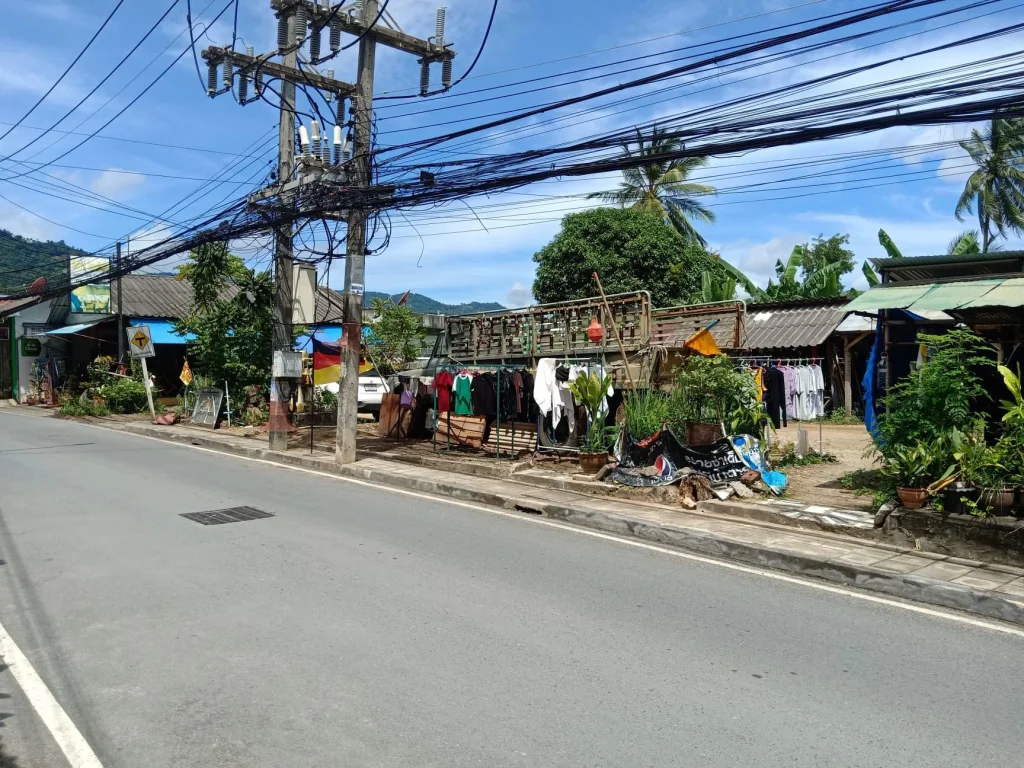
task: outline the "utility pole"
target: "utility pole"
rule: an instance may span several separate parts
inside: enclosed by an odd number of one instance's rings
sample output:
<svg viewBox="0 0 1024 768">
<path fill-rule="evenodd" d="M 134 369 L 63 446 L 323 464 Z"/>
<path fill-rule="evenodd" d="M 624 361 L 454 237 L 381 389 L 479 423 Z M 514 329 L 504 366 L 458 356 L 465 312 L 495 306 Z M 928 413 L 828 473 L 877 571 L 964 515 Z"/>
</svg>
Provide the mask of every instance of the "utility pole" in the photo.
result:
<svg viewBox="0 0 1024 768">
<path fill-rule="evenodd" d="M 122 364 L 125 359 L 126 334 L 123 326 L 122 281 L 120 271 L 122 263 L 121 258 L 121 251 L 122 247 L 120 242 L 116 243 L 115 262 L 115 269 L 118 275 L 116 279 L 117 299 L 116 309 L 117 319 L 118 355 L 118 364 Z"/>
<path fill-rule="evenodd" d="M 342 338 L 336 438 L 336 460 L 340 465 L 356 462 L 356 443 L 358 420 L 358 379 L 362 337 L 362 314 L 364 299 L 367 210 L 361 206 L 350 211 L 348 222 L 345 275 L 343 299 L 343 334 Z M 372 170 L 372 106 L 376 49 L 376 37 L 371 33 L 361 38 L 358 55 L 357 92 L 353 99 L 354 135 L 352 186 L 365 187 L 370 185 Z M 372 23 L 378 13 L 378 0 L 365 0 L 362 11 L 364 24 Z"/>
<path fill-rule="evenodd" d="M 425 40 L 406 34 L 378 0 L 361 0 L 333 5 L 329 0 L 269 0 L 278 18 L 278 50 L 257 57 L 250 46 L 245 53 L 213 46 L 201 52 L 208 65 L 208 95 L 212 97 L 233 91 L 237 77 L 237 99 L 243 106 L 263 98 L 263 76 L 281 80 L 278 178 L 273 185 L 249 197 L 251 207 L 260 207 L 274 197 L 273 209 L 294 209 L 304 186 L 313 182 L 337 183 L 360 190 L 388 194 L 386 187 L 374 188 L 372 162 L 372 111 L 376 46 L 380 44 L 420 57 L 420 95 L 429 96 L 430 64 L 441 62 L 443 89 L 451 85 L 453 50 L 444 43 L 445 8 L 437 10 L 436 36 Z M 365 274 L 366 234 L 370 193 L 347 213 L 348 225 L 343 313 L 344 341 L 342 345 L 336 456 L 338 463 L 355 462 L 359 363 Z M 294 296 L 292 267 L 294 230 L 291 224 L 275 224 L 275 264 L 274 345 L 275 371 L 271 386 L 270 421 L 270 449 L 285 450 L 291 426 L 289 399 L 299 374 L 276 365 L 290 355 Z M 312 119 L 309 128 L 299 125 L 300 155 L 296 160 L 296 83 L 318 90 L 337 100 L 332 159 L 327 127 Z M 332 69 L 323 74 L 315 68 L 341 52 L 342 33 L 359 37 L 358 79 L 355 85 L 336 80 Z M 342 137 L 346 126 L 352 129 L 355 157 L 350 160 Z M 330 53 L 322 55 L 322 33 L 328 31 Z M 352 100 L 352 122 L 345 118 L 344 100 Z M 308 42 L 308 65 L 300 65 L 300 52 Z M 347 212 L 335 211 L 325 217 L 338 218 Z"/>
<path fill-rule="evenodd" d="M 353 98 L 354 150 L 350 181 L 355 188 L 372 186 L 372 118 L 375 60 L 377 42 L 410 53 L 419 54 L 421 67 L 420 94 L 425 97 L 429 90 L 429 66 L 432 61 L 440 61 L 442 65 L 442 84 L 445 89 L 451 85 L 452 60 L 456 53 L 446 47 L 444 42 L 445 8 L 438 9 L 434 39 L 420 40 L 405 35 L 401 30 L 375 25 L 380 13 L 378 0 L 362 0 L 362 25 L 364 31 L 360 40 L 358 57 L 357 92 Z M 336 438 L 336 462 L 342 465 L 355 462 L 357 457 L 358 393 L 358 375 L 362 338 L 362 318 L 365 281 L 366 235 L 368 212 L 364 205 L 350 210 L 348 222 L 345 279 L 343 299 L 343 324 Z"/>
<path fill-rule="evenodd" d="M 273 348 L 275 352 L 291 352 L 293 292 L 293 229 L 290 222 L 278 225 L 275 231 L 275 290 L 273 320 Z M 269 449 L 277 451 L 286 451 L 289 434 L 293 428 L 290 407 L 290 399 L 294 382 L 283 376 L 283 371 L 275 370 L 271 383 L 269 411 Z M 282 79 L 280 93 L 278 181 L 291 180 L 294 168 L 295 144 L 295 84 L 292 80 Z M 298 61 L 298 51 L 295 15 L 287 14 L 279 17 L 278 38 L 279 50 L 283 52 L 282 63 L 287 70 L 296 70 Z M 287 204 L 291 197 L 282 195 L 282 203 Z"/>
</svg>

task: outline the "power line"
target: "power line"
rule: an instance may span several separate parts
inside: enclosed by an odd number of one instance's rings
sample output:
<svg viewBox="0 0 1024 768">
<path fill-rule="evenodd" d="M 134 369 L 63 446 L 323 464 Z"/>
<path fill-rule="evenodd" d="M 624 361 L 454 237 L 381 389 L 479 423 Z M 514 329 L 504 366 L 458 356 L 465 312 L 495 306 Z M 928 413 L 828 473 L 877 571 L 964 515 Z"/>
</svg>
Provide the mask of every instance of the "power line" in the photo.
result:
<svg viewBox="0 0 1024 768">
<path fill-rule="evenodd" d="M 46 167 L 67 156 L 81 147 L 94 137 L 101 131 L 108 127 L 135 104 L 159 82 L 184 56 L 190 49 L 186 48 L 147 86 L 124 107 L 98 129 L 89 135 L 74 147 L 64 152 L 41 166 Z M 12 179 L 19 178 L 33 171 L 29 171 L 0 179 L 4 181 L 8 181 Z M 229 2 L 214 19 L 214 22 L 220 18 L 230 7 L 231 3 Z M 31 145 L 34 141 L 17 151 L 19 152 Z M 147 38 L 156 27 L 156 24 L 147 34 Z M 174 0 L 171 7 L 177 4 L 181 0 Z M 170 7 L 165 15 L 170 12 Z M 10 155 L 5 159 L 10 159 Z M 127 59 L 127 56 L 122 62 Z"/>
<path fill-rule="evenodd" d="M 118 0 L 118 2 L 86 44 L 70 64 L 50 87 L 25 114 L 0 137 L 1 141 L 26 120 L 60 84 L 89 49 L 123 4 L 125 0 Z"/>
<path fill-rule="evenodd" d="M 180 0 L 172 0 L 171 4 L 156 22 L 136 44 L 100 82 L 73 107 L 51 126 L 56 127 L 65 119 L 77 109 L 113 76 L 150 36 L 167 17 Z M 3 160 L 8 160 L 34 144 L 49 131 L 45 131 L 34 138 L 27 144 L 7 155 Z"/>
</svg>

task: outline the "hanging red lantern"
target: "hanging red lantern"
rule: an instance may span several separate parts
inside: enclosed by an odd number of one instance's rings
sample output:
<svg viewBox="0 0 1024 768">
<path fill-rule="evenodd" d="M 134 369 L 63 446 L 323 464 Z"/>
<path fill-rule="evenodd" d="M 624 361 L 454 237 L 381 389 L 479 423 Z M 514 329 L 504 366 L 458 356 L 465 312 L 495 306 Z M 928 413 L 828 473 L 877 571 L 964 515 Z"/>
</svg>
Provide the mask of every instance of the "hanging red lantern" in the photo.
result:
<svg viewBox="0 0 1024 768">
<path fill-rule="evenodd" d="M 593 343 L 599 343 L 604 337 L 604 329 L 595 315 L 592 319 L 587 329 L 587 335 L 589 340 Z"/>
</svg>

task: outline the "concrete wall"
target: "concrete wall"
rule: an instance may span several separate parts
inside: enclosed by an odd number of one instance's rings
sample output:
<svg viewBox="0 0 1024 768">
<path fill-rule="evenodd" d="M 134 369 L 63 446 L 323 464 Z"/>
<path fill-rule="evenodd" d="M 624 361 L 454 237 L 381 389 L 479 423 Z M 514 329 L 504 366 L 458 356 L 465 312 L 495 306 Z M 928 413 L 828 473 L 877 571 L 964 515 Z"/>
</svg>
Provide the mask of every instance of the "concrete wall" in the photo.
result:
<svg viewBox="0 0 1024 768">
<path fill-rule="evenodd" d="M 14 335 L 15 351 L 17 366 L 17 390 L 14 394 L 17 400 L 24 403 L 32 389 L 31 380 L 36 359 L 44 359 L 50 356 L 58 356 L 55 345 L 48 343 L 46 337 L 39 337 L 42 349 L 39 358 L 21 356 L 21 340 L 25 335 L 24 324 L 47 324 L 50 313 L 50 302 L 46 301 L 34 306 L 21 310 L 14 315 L 15 326 Z"/>
</svg>

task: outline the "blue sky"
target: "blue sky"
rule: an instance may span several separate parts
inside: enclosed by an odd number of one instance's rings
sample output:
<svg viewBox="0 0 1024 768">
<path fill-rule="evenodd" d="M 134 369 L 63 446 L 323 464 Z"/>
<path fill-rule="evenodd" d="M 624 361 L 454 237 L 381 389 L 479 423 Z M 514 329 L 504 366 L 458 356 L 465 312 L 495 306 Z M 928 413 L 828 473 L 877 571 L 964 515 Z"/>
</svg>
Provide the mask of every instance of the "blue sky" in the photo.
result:
<svg viewBox="0 0 1024 768">
<path fill-rule="evenodd" d="M 91 251 L 130 235 L 136 243 L 150 243 L 161 234 L 155 218 L 191 192 L 204 195 L 168 217 L 179 222 L 251 191 L 273 165 L 276 110 L 262 103 L 239 107 L 230 96 L 208 99 L 188 53 L 147 93 L 93 140 L 38 172 L 0 182 L 0 226 L 29 237 L 59 239 Z M 763 283 L 794 246 L 818 234 L 849 233 L 858 260 L 882 254 L 875 235 L 883 226 L 908 255 L 943 252 L 949 239 L 967 226 L 954 219 L 953 210 L 967 170 L 967 157 L 952 142 L 965 136 L 970 125 L 894 130 L 878 134 L 711 160 L 705 176 L 724 193 L 710 201 L 718 222 L 700 227 L 711 246 Z M 433 101 L 392 102 L 378 112 L 378 142 L 385 146 L 464 126 L 485 114 L 585 92 L 630 78 L 618 64 L 578 76 L 602 76 L 587 82 L 543 78 L 566 70 L 603 65 L 866 5 L 866 0 L 720 0 L 716 3 L 638 0 L 626 4 L 604 0 L 500 0 L 493 32 L 473 75 L 459 92 L 525 81 L 514 88 Z M 550 182 L 468 203 L 394 217 L 390 247 L 369 257 L 366 289 L 396 292 L 410 289 L 447 301 L 497 301 L 514 306 L 529 301 L 533 254 L 557 232 L 559 216 L 594 205 L 584 194 L 615 186 L 615 176 Z M 906 52 L 1022 20 L 1023 13 L 1008 3 L 886 35 L 855 47 L 850 44 L 739 74 L 723 71 L 712 89 L 687 89 L 617 110 L 609 101 L 544 125 L 535 120 L 514 135 L 487 134 L 472 149 L 499 152 L 533 147 L 632 124 Z M 8 123 L 24 114 L 56 79 L 115 4 L 115 0 L 0 0 L 10 24 L 1 30 L 0 90 Z M 128 1 L 63 83 L 0 146 L 4 156 L 22 148 L 3 168 L 21 173 L 76 146 L 84 136 L 51 133 L 22 150 L 85 96 L 160 16 L 172 0 Z M 186 2 L 182 0 L 127 64 L 57 127 L 88 134 L 117 114 L 187 48 Z M 776 166 L 812 157 L 886 149 L 874 181 L 858 181 L 848 164 L 833 164 L 827 187 L 806 187 Z M 448 39 L 457 46 L 456 77 L 468 65 L 480 43 L 491 0 L 448 0 Z M 858 78 L 860 84 L 1021 49 L 1019 34 L 894 65 Z M 274 46 L 275 24 L 267 0 L 239 0 L 239 42 L 264 51 Z M 385 50 L 378 58 L 377 94 L 398 95 L 414 92 L 419 80 L 414 58 Z M 231 43 L 232 9 L 207 30 L 203 27 L 228 1 L 192 0 L 201 45 Z M 434 5 L 417 0 L 392 0 L 389 8 L 405 31 L 422 36 L 433 33 Z M 351 50 L 330 64 L 341 79 L 354 80 L 355 56 Z M 774 181 L 787 189 L 775 192 L 725 189 Z M 557 89 L 517 96 L 507 94 L 558 82 Z M 115 200 L 120 214 L 80 204 L 85 189 L 92 205 L 108 209 Z M 328 279 L 340 289 L 343 269 L 337 264 Z M 58 193 L 46 184 L 75 185 L 73 194 Z M 465 102 L 495 95 L 503 99 L 474 105 Z"/>
</svg>

